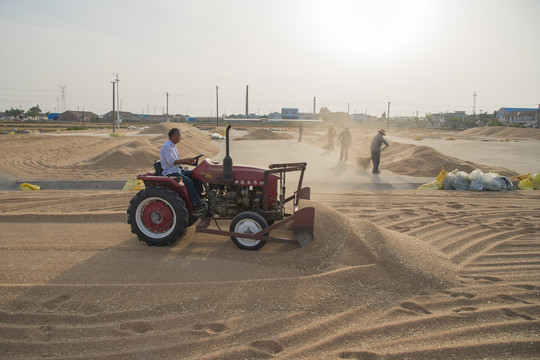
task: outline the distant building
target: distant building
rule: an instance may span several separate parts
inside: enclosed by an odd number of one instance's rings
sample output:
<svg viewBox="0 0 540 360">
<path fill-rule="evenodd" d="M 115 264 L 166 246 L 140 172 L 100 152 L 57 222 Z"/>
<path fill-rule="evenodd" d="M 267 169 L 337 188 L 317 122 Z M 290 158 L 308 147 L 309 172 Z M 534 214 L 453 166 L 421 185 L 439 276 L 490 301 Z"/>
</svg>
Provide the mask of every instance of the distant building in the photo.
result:
<svg viewBox="0 0 540 360">
<path fill-rule="evenodd" d="M 67 122 L 88 121 L 100 118 L 99 117 L 99 116 L 92 112 L 86 111 L 66 111 L 60 114 L 54 114 L 53 117 L 53 121 L 54 119 L 54 115 L 57 115 L 57 120 Z"/>
<path fill-rule="evenodd" d="M 497 111 L 497 117 L 500 122 L 506 125 L 510 125 L 514 124 L 519 125 L 525 127 L 538 127 L 540 120 L 539 121 L 540 112 L 538 109 L 524 108 L 502 108 Z"/>
<path fill-rule="evenodd" d="M 368 125 L 379 126 L 381 121 L 383 121 L 384 120 L 371 115 L 359 113 L 355 113 L 350 115 L 351 121 L 356 124 Z"/>
<path fill-rule="evenodd" d="M 352 116 L 348 113 L 344 112 L 337 112 L 325 111 L 320 114 L 321 119 L 329 123 L 331 123 L 337 126 L 346 126 L 350 124 L 352 120 Z"/>
<path fill-rule="evenodd" d="M 299 115 L 298 108 L 282 108 L 281 111 L 281 118 L 284 119 L 299 119 Z"/>
<path fill-rule="evenodd" d="M 355 122 L 364 123 L 369 121 L 370 119 L 370 115 L 360 113 L 356 113 L 351 115 L 351 121 Z"/>
<path fill-rule="evenodd" d="M 299 113 L 298 116 L 299 119 L 302 120 L 311 120 L 311 121 L 315 120 L 319 120 L 319 115 L 315 113 Z"/>
<path fill-rule="evenodd" d="M 427 114 L 426 117 L 427 122 L 426 123 L 426 127 L 431 128 L 441 128 L 445 123 L 446 122 L 445 117 L 443 113 L 437 113 L 433 114 Z"/>
<path fill-rule="evenodd" d="M 281 113 L 277 112 L 274 112 L 270 113 L 267 117 L 268 120 L 274 120 L 281 119 Z"/>
<path fill-rule="evenodd" d="M 119 116 L 121 120 L 141 120 L 141 115 L 134 114 L 130 112 L 122 111 L 120 111 L 119 114 L 121 116 Z M 103 115 L 103 120 L 108 120 L 117 119 L 117 111 L 113 112 L 111 111 Z"/>
<path fill-rule="evenodd" d="M 524 111 L 539 110 L 536 108 L 519 108 L 501 107 L 497 112 L 497 116 L 499 119 L 508 115 L 509 113 L 514 112 L 520 111 Z"/>
</svg>

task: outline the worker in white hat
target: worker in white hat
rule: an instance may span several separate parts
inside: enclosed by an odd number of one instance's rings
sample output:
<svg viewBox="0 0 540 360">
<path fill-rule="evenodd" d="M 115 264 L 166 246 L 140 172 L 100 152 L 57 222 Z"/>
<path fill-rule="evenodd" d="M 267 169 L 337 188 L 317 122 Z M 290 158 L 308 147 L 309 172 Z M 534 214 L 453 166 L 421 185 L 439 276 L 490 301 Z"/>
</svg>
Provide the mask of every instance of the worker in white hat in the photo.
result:
<svg viewBox="0 0 540 360">
<path fill-rule="evenodd" d="M 379 174 L 380 154 L 382 150 L 389 146 L 389 145 L 383 136 L 385 135 L 385 130 L 381 129 L 374 137 L 372 141 L 370 149 L 371 151 L 371 156 L 373 167 L 372 174 Z M 385 147 L 381 149 L 383 143 Z"/>
</svg>

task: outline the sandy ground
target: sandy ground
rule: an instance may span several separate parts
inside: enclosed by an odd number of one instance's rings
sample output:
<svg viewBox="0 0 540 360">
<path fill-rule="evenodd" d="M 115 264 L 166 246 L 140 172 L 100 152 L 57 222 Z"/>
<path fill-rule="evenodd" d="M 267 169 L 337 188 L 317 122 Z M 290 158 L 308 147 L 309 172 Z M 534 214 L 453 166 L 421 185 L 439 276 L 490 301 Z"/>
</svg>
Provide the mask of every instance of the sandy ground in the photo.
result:
<svg viewBox="0 0 540 360">
<path fill-rule="evenodd" d="M 111 359 L 271 359 L 534 359 L 540 352 L 540 192 L 416 191 L 416 185 L 436 176 L 442 164 L 501 170 L 509 175 L 531 171 L 540 172 L 532 158 L 539 153 L 540 143 L 533 139 L 502 143 L 492 157 L 481 157 L 483 138 L 469 139 L 470 155 L 463 158 L 443 147 L 458 143 L 434 138 L 441 143 L 437 150 L 398 141 L 398 134 L 388 136 L 392 146 L 383 153 L 380 176 L 374 176 L 356 164 L 356 156 L 365 156 L 369 134 L 353 131 L 353 146 L 347 162 L 338 162 L 338 151 L 325 149 L 324 134 L 306 132 L 300 144 L 293 132 L 290 139 L 256 139 L 231 142 L 231 155 L 235 164 L 245 163 L 260 166 L 287 161 L 308 161 L 305 184 L 312 187 L 312 199 L 303 203 L 316 209 L 314 241 L 303 247 L 270 243 L 257 252 L 239 250 L 229 238 L 195 233 L 193 228 L 171 247 L 148 247 L 137 239 L 126 222 L 126 210 L 134 191 L 69 190 L 65 191 L 0 191 L 0 358 Z M 103 134 L 69 135 L 4 135 L 0 140 L 0 182 L 52 180 L 127 180 L 150 170 L 166 126 L 154 130 L 113 139 Z M 189 155 L 203 153 L 217 161 L 223 157 L 224 142 L 210 142 L 207 135 L 186 127 L 179 151 Z M 524 154 L 521 145 L 530 142 L 535 155 Z M 234 137 L 246 136 L 246 132 L 233 132 Z M 287 179 L 292 189 L 295 178 Z"/>
</svg>

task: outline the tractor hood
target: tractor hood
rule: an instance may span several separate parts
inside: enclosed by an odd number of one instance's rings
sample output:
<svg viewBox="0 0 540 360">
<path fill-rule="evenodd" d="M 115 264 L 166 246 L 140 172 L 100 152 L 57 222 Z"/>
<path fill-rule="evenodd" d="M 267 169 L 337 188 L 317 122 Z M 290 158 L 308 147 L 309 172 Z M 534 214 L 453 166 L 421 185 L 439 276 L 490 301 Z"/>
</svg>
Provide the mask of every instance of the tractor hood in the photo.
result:
<svg viewBox="0 0 540 360">
<path fill-rule="evenodd" d="M 233 172 L 232 185 L 255 186 L 264 186 L 264 174 L 267 169 L 249 166 L 237 165 L 233 165 Z M 224 184 L 224 176 L 223 165 L 214 163 L 205 158 L 193 171 L 193 176 L 198 179 L 207 183 L 216 184 Z M 275 184 L 279 178 L 279 176 L 273 173 L 268 175 L 268 181 Z"/>
</svg>

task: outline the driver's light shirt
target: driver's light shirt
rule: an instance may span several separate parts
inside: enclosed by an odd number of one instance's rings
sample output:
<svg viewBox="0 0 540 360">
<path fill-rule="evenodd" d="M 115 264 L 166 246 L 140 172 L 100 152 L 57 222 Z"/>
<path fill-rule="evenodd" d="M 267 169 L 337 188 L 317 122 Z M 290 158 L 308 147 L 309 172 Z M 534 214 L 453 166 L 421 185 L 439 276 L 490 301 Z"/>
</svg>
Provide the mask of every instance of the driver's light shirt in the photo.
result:
<svg viewBox="0 0 540 360">
<path fill-rule="evenodd" d="M 180 159 L 176 146 L 171 140 L 167 140 L 162 146 L 160 152 L 160 160 L 163 171 L 162 174 L 167 175 L 171 173 L 180 173 L 182 168 L 181 165 L 174 165 L 174 161 Z"/>
</svg>

